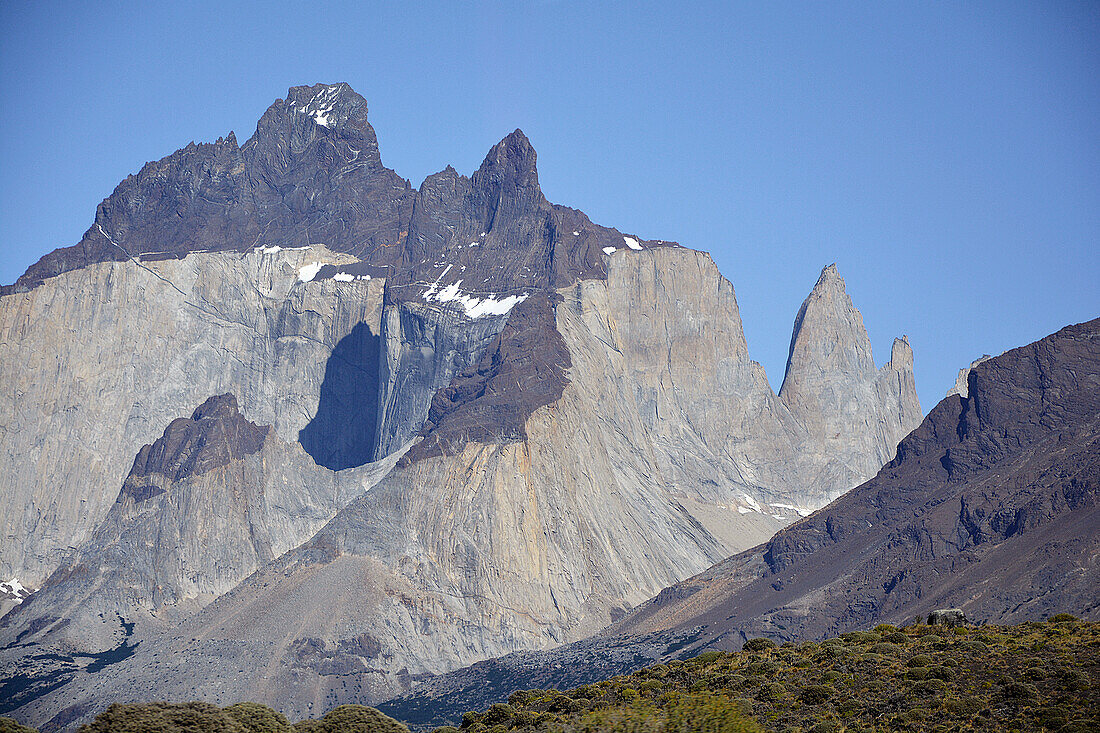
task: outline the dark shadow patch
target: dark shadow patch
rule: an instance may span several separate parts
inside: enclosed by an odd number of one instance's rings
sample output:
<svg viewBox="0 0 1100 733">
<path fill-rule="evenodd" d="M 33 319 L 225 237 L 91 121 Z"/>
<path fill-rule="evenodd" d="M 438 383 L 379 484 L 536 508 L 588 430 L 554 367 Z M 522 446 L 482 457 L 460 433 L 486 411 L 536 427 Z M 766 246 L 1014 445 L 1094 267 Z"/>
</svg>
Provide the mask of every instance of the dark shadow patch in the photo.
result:
<svg viewBox="0 0 1100 733">
<path fill-rule="evenodd" d="M 372 447 L 377 423 L 379 380 L 380 337 L 372 333 L 368 324 L 360 323 L 346 336 L 338 342 L 327 363 L 316 416 L 299 433 L 299 442 L 318 465 L 334 470 L 339 470 L 364 465 L 372 459 Z"/>
</svg>

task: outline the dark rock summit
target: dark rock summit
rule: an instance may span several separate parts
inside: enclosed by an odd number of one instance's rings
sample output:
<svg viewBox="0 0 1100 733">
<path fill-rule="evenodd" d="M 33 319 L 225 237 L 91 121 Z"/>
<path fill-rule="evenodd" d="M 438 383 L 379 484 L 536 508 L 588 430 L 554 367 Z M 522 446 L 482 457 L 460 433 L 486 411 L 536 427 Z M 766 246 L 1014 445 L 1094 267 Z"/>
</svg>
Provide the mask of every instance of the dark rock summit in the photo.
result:
<svg viewBox="0 0 1100 733">
<path fill-rule="evenodd" d="M 215 143 L 191 144 L 161 160 L 146 164 L 138 174 L 127 177 L 97 209 L 95 221 L 77 245 L 54 251 L 35 263 L 16 283 L 0 292 L 23 291 L 63 272 L 105 261 L 119 261 L 134 257 L 181 257 L 193 251 L 242 251 L 255 247 L 300 247 L 320 242 L 334 251 L 350 253 L 382 268 L 400 263 L 399 246 L 415 195 L 408 182 L 382 165 L 376 135 L 367 120 L 367 102 L 346 84 L 291 87 L 285 100 L 277 100 L 263 115 L 253 136 L 241 147 L 232 133 Z"/>
</svg>

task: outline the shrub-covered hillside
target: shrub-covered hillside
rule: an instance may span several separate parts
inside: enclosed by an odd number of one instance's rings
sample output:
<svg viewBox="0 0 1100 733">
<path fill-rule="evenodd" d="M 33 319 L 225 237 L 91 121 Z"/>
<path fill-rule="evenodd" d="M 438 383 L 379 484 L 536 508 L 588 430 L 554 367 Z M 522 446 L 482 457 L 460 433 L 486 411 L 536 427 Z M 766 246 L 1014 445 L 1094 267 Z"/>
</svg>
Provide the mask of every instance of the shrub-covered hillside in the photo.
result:
<svg viewBox="0 0 1100 733">
<path fill-rule="evenodd" d="M 1084 623 L 1058 615 L 1052 621 L 1007 627 L 945 627 L 920 625 L 899 629 L 885 625 L 822 642 L 776 645 L 766 639 L 751 639 L 740 653 L 709 652 L 689 661 L 664 664 L 569 691 L 527 691 L 514 693 L 507 704 L 464 716 L 461 728 L 469 733 L 511 731 L 736 731 L 764 729 L 786 731 L 955 730 L 1027 730 L 1100 731 L 1100 624 Z"/>
<path fill-rule="evenodd" d="M 709 652 L 688 661 L 675 661 L 565 692 L 541 690 L 522 691 L 485 711 L 466 713 L 460 725 L 463 733 L 551 732 L 689 733 L 746 733 L 752 731 L 961 731 L 1100 731 L 1100 624 L 1080 622 L 1069 616 L 1057 616 L 1046 622 L 1006 627 L 948 627 L 917 625 L 900 629 L 886 625 L 825 641 L 777 646 L 767 639 L 751 639 L 740 653 Z M 112 705 L 81 733 L 404 733 L 407 727 L 373 709 L 351 705 L 339 706 L 321 719 L 289 723 L 285 717 L 261 705 L 244 703 L 221 709 L 205 703 Z M 0 733 L 34 733 L 8 719 L 0 718 Z M 454 733 L 455 728 L 440 728 L 436 733 Z"/>
</svg>

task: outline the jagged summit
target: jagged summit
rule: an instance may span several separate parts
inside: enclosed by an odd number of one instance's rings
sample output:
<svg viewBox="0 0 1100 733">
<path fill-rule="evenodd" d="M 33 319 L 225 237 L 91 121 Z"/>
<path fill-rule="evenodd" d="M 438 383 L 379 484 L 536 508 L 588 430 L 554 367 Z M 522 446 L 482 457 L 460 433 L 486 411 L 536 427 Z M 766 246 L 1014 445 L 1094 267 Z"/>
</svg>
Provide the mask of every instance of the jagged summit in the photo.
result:
<svg viewBox="0 0 1100 733">
<path fill-rule="evenodd" d="M 803 303 L 795 319 L 786 370 L 780 396 L 798 389 L 801 380 L 813 372 L 832 371 L 839 368 L 845 371 L 866 374 L 874 370 L 870 341 L 864 326 L 862 316 L 854 306 L 846 291 L 844 281 L 834 263 L 824 267 L 811 292 Z"/>
<path fill-rule="evenodd" d="M 301 718 L 317 700 L 371 702 L 403 690 L 417 678 L 518 649 L 555 645 L 597 630 L 658 590 L 754 543 L 874 473 L 919 418 L 905 343 L 885 369 L 854 369 L 837 354 L 868 341 L 836 270 L 827 268 L 797 319 L 791 373 L 780 399 L 747 349 L 734 289 L 708 254 L 600 226 L 575 209 L 550 204 L 539 189 L 536 151 L 518 129 L 496 144 L 470 177 L 447 167 L 416 188 L 380 164 L 364 100 L 342 84 L 295 88 L 266 111 L 251 139 L 189 146 L 125 180 L 103 205 L 83 245 L 48 257 L 21 281 L 22 294 L 0 296 L 0 370 L 19 399 L 0 400 L 0 419 L 9 443 L 0 463 L 0 575 L 46 586 L 0 630 L 0 670 L 26 670 L 28 652 L 8 641 L 34 642 L 35 685 L 24 707 L 37 722 L 77 705 L 139 691 L 167 699 L 279 699 L 286 712 Z M 114 650 L 122 616 L 142 645 L 129 659 L 85 676 L 70 655 Z"/>
</svg>

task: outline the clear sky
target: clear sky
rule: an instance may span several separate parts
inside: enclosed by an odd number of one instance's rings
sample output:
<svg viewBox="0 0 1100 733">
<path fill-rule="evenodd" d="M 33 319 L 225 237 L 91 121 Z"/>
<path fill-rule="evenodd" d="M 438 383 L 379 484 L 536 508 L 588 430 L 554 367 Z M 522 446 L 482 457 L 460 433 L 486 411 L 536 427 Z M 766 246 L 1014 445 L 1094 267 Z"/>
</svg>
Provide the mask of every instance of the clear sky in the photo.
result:
<svg viewBox="0 0 1100 733">
<path fill-rule="evenodd" d="M 893 336 L 908 333 L 915 352 L 918 391 L 927 412 L 971 359 L 1033 341 L 1065 325 L 1100 316 L 1100 2 L 760 2 L 756 3 L 444 2 L 91 3 L 3 1 L 0 9 L 0 282 L 7 284 L 49 249 L 76 243 L 92 222 L 96 206 L 127 175 L 193 141 L 211 141 L 233 129 L 243 143 L 268 105 L 291 85 L 346 81 L 367 98 L 385 164 L 416 184 L 449 163 L 468 175 L 494 143 L 519 126 L 538 150 L 541 183 L 549 200 L 582 209 L 600 224 L 709 251 L 736 289 L 751 353 L 779 388 L 795 313 L 823 266 L 835 261 L 870 332 L 878 364 L 887 361 Z"/>
</svg>

